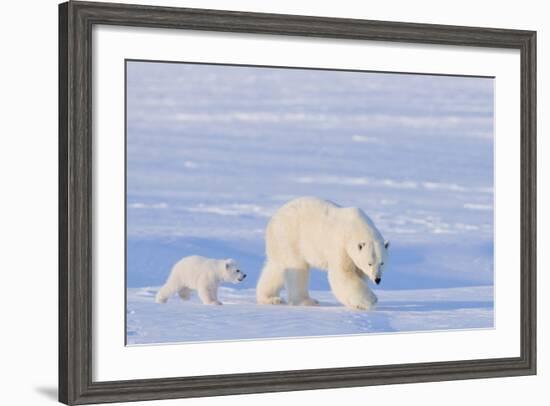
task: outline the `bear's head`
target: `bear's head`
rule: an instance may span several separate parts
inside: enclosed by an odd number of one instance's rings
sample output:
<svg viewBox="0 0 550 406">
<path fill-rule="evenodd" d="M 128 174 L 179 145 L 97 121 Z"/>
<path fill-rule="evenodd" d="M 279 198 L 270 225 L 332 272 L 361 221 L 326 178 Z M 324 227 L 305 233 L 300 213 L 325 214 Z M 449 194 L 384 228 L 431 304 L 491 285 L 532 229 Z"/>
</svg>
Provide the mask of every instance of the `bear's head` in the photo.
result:
<svg viewBox="0 0 550 406">
<path fill-rule="evenodd" d="M 238 265 L 236 261 L 232 259 L 225 259 L 224 262 L 223 277 L 224 281 L 236 284 L 243 281 L 247 275 L 239 269 Z"/>
<path fill-rule="evenodd" d="M 377 284 L 381 282 L 383 273 L 387 263 L 388 255 L 389 241 L 383 239 L 382 235 L 375 226 L 371 219 L 359 209 L 352 209 L 347 235 L 346 252 L 357 268 L 372 281 Z"/>
</svg>

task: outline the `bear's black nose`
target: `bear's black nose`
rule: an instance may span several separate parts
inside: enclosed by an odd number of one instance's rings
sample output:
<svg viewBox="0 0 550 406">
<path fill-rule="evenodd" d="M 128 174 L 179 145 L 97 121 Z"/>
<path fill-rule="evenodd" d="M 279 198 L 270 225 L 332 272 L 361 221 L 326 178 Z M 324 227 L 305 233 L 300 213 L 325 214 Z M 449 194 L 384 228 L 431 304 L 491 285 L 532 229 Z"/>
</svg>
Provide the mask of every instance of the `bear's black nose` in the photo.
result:
<svg viewBox="0 0 550 406">
<path fill-rule="evenodd" d="M 377 285 L 380 284 L 381 280 L 381 278 L 379 277 L 375 279 L 375 282 Z"/>
</svg>

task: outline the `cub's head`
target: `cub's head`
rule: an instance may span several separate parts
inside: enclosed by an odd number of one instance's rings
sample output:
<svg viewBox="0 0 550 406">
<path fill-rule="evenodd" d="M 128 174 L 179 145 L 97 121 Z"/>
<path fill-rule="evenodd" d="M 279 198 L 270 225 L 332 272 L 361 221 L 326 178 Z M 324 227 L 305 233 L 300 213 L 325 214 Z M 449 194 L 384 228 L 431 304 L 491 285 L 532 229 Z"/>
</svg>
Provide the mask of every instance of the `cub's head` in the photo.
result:
<svg viewBox="0 0 550 406">
<path fill-rule="evenodd" d="M 357 267 L 372 281 L 377 284 L 381 282 L 383 273 L 387 263 L 388 255 L 389 241 L 385 240 L 375 226 L 371 219 L 359 209 L 354 209 L 350 211 L 350 221 L 348 229 L 349 234 L 347 239 L 346 250 L 349 256 Z"/>
<path fill-rule="evenodd" d="M 232 259 L 225 259 L 224 262 L 224 268 L 223 273 L 224 277 L 224 281 L 236 284 L 243 281 L 247 275 L 240 270 L 236 261 Z"/>
</svg>

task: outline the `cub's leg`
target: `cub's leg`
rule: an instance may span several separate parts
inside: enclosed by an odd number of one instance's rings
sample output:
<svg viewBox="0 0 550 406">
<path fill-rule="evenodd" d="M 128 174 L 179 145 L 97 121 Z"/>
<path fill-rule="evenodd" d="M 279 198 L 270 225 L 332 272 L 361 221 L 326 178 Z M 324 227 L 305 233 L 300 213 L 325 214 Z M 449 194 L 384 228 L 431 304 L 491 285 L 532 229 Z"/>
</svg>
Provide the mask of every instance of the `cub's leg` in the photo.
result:
<svg viewBox="0 0 550 406">
<path fill-rule="evenodd" d="M 285 279 L 284 277 L 285 273 L 285 269 L 279 266 L 274 262 L 268 260 L 264 266 L 256 287 L 256 293 L 257 303 L 262 304 L 285 304 L 284 300 L 280 296 L 280 291 L 284 285 Z"/>
<path fill-rule="evenodd" d="M 191 295 L 191 291 L 190 289 L 186 287 L 182 287 L 178 292 L 179 297 L 183 300 L 189 300 L 189 299 Z"/>
<path fill-rule="evenodd" d="M 180 288 L 175 278 L 170 277 L 163 287 L 161 287 L 157 293 L 156 298 L 156 302 L 159 303 L 166 303 L 169 297 L 176 293 L 179 289 Z"/>
<path fill-rule="evenodd" d="M 307 267 L 303 269 L 287 269 L 285 275 L 285 284 L 288 296 L 288 303 L 292 305 L 314 306 L 319 304 L 319 302 L 309 296 L 308 285 L 309 287 L 309 275 L 310 271 Z"/>
<path fill-rule="evenodd" d="M 217 298 L 217 287 L 213 288 L 208 286 L 200 286 L 197 291 L 199 297 L 203 303 L 203 304 L 212 305 L 222 305 L 222 304 Z"/>
<path fill-rule="evenodd" d="M 329 269 L 328 273 L 328 277 L 332 292 L 338 300 L 348 308 L 360 310 L 372 310 L 377 302 L 377 297 L 370 289 L 366 283 L 353 269 L 349 270 Z"/>
</svg>

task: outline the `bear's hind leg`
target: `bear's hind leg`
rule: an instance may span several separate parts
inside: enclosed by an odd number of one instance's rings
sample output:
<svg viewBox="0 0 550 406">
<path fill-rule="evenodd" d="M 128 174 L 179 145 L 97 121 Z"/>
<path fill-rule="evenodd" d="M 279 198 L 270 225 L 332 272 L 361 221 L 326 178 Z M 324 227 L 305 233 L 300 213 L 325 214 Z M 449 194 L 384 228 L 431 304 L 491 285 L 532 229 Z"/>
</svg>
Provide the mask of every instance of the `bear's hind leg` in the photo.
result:
<svg viewBox="0 0 550 406">
<path fill-rule="evenodd" d="M 280 296 L 280 291 L 284 284 L 284 276 L 285 272 L 283 268 L 268 260 L 264 266 L 257 284 L 256 291 L 257 304 L 285 304 L 284 300 Z"/>
<path fill-rule="evenodd" d="M 309 283 L 309 276 L 310 270 L 306 268 L 307 269 L 287 269 L 285 275 L 285 283 L 288 296 L 288 303 L 292 305 L 312 306 L 319 305 L 318 301 L 310 297 L 308 289 Z"/>
</svg>

